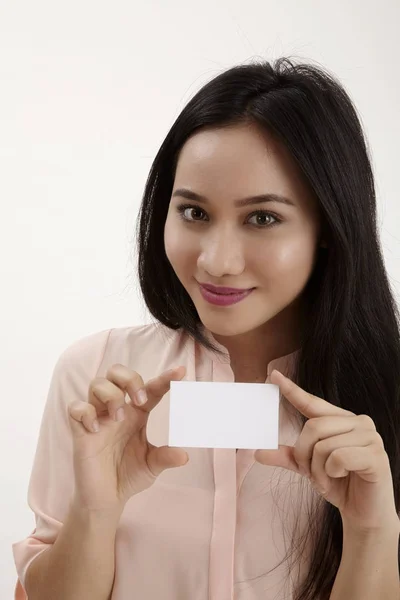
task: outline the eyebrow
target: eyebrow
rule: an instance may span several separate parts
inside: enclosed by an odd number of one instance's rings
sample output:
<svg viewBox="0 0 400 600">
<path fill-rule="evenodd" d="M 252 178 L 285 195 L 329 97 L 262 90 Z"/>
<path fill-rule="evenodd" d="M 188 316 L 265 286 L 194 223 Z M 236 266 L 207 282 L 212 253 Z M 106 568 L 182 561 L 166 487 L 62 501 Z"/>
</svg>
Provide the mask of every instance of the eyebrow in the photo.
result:
<svg viewBox="0 0 400 600">
<path fill-rule="evenodd" d="M 292 206 L 296 206 L 293 201 L 283 195 L 271 193 L 266 193 L 241 199 L 234 202 L 234 207 L 242 207 L 255 204 L 259 204 L 267 202 L 276 202 Z M 191 200 L 206 204 L 208 203 L 207 198 L 197 193 L 185 188 L 179 188 L 173 193 L 173 197 L 179 196 Z"/>
</svg>

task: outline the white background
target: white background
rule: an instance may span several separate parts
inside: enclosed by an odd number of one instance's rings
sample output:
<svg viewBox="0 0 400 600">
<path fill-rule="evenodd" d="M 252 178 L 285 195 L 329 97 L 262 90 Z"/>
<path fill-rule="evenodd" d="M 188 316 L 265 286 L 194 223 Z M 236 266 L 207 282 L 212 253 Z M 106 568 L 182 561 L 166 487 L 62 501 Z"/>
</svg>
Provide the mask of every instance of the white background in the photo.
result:
<svg viewBox="0 0 400 600">
<path fill-rule="evenodd" d="M 67 2 L 0 0 L 0 150 L 1 370 L 0 471 L 1 475 L 0 598 L 12 599 L 16 575 L 10 546 L 30 533 L 35 523 L 26 501 L 28 483 L 48 386 L 55 362 L 65 347 L 80 337 L 107 328 L 148 322 L 148 317 L 139 296 L 136 278 L 133 237 L 135 221 L 147 174 L 156 152 L 181 109 L 201 86 L 223 70 L 256 57 L 273 60 L 282 54 L 321 63 L 340 78 L 359 110 L 372 150 L 378 197 L 379 220 L 386 264 L 397 297 L 399 289 L 399 217 L 400 127 L 399 44 L 400 4 L 399 0 L 338 0 L 334 2 L 303 0 L 203 0 L 127 1 L 71 0 Z"/>
</svg>

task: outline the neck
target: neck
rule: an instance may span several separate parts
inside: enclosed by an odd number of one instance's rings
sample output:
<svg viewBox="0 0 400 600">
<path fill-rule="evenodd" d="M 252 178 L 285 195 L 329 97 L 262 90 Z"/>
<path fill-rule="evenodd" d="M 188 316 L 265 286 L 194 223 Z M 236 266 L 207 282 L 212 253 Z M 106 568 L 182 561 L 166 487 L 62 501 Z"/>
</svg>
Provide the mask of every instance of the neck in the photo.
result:
<svg viewBox="0 0 400 600">
<path fill-rule="evenodd" d="M 298 304 L 288 307 L 274 318 L 258 328 L 241 334 L 230 336 L 225 336 L 213 333 L 213 336 L 218 343 L 225 347 L 229 354 L 231 367 L 235 375 L 235 381 L 252 382 L 263 382 L 267 377 L 268 364 L 273 360 L 292 353 L 301 347 L 301 329 L 298 324 L 302 322 L 301 311 Z"/>
<path fill-rule="evenodd" d="M 273 360 L 292 353 L 300 347 L 299 337 L 285 338 L 279 335 L 274 337 L 263 335 L 255 331 L 235 336 L 222 336 L 214 334 L 216 341 L 226 348 L 229 354 L 231 367 L 234 373 L 236 382 L 264 382 L 267 377 L 267 372 L 268 364 Z"/>
</svg>

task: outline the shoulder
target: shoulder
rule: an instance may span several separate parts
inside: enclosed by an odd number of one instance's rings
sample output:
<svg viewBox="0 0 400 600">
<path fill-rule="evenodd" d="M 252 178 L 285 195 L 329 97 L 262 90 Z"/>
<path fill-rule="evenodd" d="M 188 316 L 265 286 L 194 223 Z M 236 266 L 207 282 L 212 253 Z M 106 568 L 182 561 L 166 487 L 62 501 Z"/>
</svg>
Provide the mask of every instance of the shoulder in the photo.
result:
<svg viewBox="0 0 400 600">
<path fill-rule="evenodd" d="M 89 377 L 104 376 L 109 366 L 116 363 L 122 364 L 139 371 L 148 371 L 153 364 L 156 369 L 161 364 L 172 361 L 179 351 L 187 342 L 187 335 L 181 330 L 171 330 L 159 323 L 144 324 L 106 329 L 89 334 L 76 340 L 66 347 L 57 361 L 56 370 L 73 372 L 75 376 Z"/>
</svg>

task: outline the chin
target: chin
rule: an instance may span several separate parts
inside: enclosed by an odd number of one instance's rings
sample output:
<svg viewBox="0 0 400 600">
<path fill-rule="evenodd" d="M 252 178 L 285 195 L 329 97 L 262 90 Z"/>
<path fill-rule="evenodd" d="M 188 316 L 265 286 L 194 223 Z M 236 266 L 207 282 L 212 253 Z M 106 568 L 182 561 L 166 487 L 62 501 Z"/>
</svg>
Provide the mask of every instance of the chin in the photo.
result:
<svg viewBox="0 0 400 600">
<path fill-rule="evenodd" d="M 227 315 L 226 317 L 216 316 L 213 318 L 208 317 L 202 318 L 204 315 L 200 315 L 201 320 L 205 328 L 215 335 L 230 337 L 247 333 L 259 327 L 260 323 L 254 323 L 246 322 L 240 323 L 237 319 L 233 319 Z"/>
</svg>

